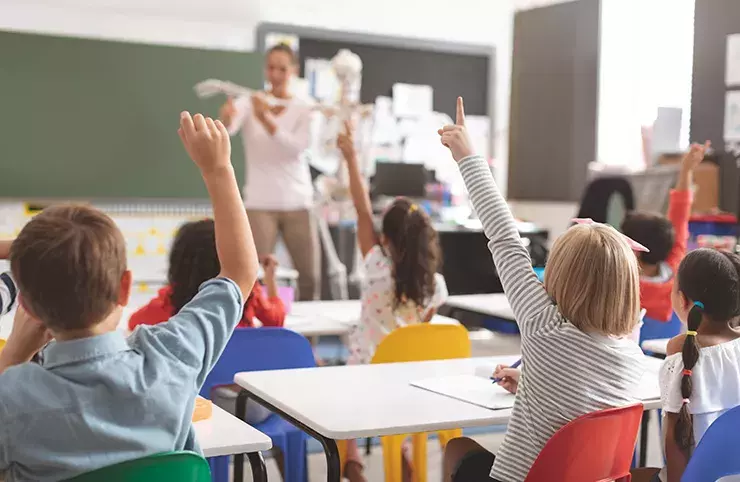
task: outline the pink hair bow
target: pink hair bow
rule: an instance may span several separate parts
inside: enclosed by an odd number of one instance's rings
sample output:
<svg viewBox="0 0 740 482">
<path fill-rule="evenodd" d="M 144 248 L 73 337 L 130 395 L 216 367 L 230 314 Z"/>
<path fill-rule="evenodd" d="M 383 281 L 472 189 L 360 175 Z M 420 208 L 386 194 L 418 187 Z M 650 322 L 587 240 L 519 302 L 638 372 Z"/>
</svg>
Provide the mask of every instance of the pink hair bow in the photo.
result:
<svg viewBox="0 0 740 482">
<path fill-rule="evenodd" d="M 642 252 L 650 252 L 648 248 L 623 234 L 622 233 L 623 238 L 627 241 L 633 251 Z M 602 224 L 594 222 L 591 218 L 575 218 L 571 220 L 577 224 L 589 225 L 592 224 Z"/>
</svg>

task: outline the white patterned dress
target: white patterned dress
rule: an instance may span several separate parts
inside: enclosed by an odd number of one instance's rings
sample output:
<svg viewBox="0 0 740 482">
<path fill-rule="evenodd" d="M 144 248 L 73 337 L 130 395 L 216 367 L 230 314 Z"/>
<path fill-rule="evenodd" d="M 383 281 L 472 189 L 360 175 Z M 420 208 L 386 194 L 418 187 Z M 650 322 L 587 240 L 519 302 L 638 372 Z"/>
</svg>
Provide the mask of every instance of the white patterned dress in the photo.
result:
<svg viewBox="0 0 740 482">
<path fill-rule="evenodd" d="M 408 302 L 394 309 L 395 286 L 393 276 L 393 262 L 380 245 L 376 245 L 367 254 L 364 260 L 364 277 L 361 300 L 362 305 L 361 322 L 349 335 L 350 349 L 349 364 L 365 364 L 370 362 L 377 346 L 383 338 L 396 328 L 422 322 L 431 310 L 435 310 L 445 302 L 448 294 L 444 277 L 438 272 L 435 277 L 435 293 L 422 307 L 413 302 Z"/>
</svg>

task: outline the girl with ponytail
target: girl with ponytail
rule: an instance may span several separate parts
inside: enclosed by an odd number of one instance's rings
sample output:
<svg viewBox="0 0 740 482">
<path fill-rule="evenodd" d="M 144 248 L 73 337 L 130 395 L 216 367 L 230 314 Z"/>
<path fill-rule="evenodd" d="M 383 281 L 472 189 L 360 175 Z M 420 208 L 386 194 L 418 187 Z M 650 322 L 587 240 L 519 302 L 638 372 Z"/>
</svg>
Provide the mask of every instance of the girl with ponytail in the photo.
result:
<svg viewBox="0 0 740 482">
<path fill-rule="evenodd" d="M 673 308 L 681 320 L 687 324 L 687 331 L 673 338 L 668 344 L 667 357 L 660 373 L 661 396 L 665 418 L 665 450 L 667 465 L 660 475 L 661 480 L 670 482 L 679 481 L 695 447 L 711 423 L 726 411 L 740 404 L 740 332 L 734 328 L 740 319 L 740 256 L 731 253 L 709 249 L 699 249 L 688 254 L 679 266 L 677 281 L 673 288 L 672 299 Z"/>
<path fill-rule="evenodd" d="M 383 216 L 381 231 L 379 235 L 375 232 L 371 202 L 357 161 L 351 123 L 345 122 L 345 131 L 338 136 L 337 144 L 347 164 L 351 194 L 357 214 L 357 240 L 364 262 L 364 278 L 361 293 L 362 305 L 361 322 L 350 335 L 350 364 L 369 363 L 377 346 L 385 336 L 395 329 L 406 325 L 430 321 L 437 309 L 446 300 L 447 291 L 444 279 L 437 271 L 440 267 L 441 259 L 437 235 L 427 214 L 417 205 L 405 198 L 396 199 Z M 344 474 L 351 482 L 364 481 L 362 473 L 362 461 L 355 441 L 349 441 Z M 404 479 L 411 479 L 408 457 L 404 457 Z"/>
</svg>

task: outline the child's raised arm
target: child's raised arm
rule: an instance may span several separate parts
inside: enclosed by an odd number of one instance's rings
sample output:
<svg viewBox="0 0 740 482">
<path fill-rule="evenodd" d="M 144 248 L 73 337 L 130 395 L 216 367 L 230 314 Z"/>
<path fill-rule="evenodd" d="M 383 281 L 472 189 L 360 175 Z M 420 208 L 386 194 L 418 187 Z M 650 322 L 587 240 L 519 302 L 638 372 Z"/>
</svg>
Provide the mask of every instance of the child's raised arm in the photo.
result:
<svg viewBox="0 0 740 482">
<path fill-rule="evenodd" d="M 686 253 L 689 234 L 688 227 L 692 204 L 692 196 L 693 172 L 703 160 L 707 150 L 712 146 L 708 140 L 704 145 L 693 143 L 682 160 L 677 183 L 674 190 L 670 194 L 669 208 L 667 216 L 674 228 L 674 244 L 668 256 L 665 260 L 675 271 Z"/>
<path fill-rule="evenodd" d="M 497 187 L 488 164 L 482 157 L 474 155 L 471 142 L 466 131 L 463 102 L 462 98 L 458 98 L 456 123 L 439 130 L 442 144 L 449 148 L 460 169 L 472 203 L 489 240 L 489 247 L 499 276 L 517 321 L 524 332 L 523 324 L 532 316 L 540 312 L 552 303 L 533 271 L 530 256 L 522 243 L 513 217 L 506 202 Z"/>
<path fill-rule="evenodd" d="M 221 268 L 220 276 L 231 279 L 238 285 L 245 300 L 251 291 L 257 276 L 259 263 L 250 226 L 230 159 L 231 149 L 229 134 L 221 121 L 204 118 L 200 113 L 191 118 L 189 113 L 183 111 L 178 132 L 188 153 L 200 170 L 213 205 L 216 245 Z"/>
<path fill-rule="evenodd" d="M 345 131 L 339 134 L 337 138 L 337 144 L 346 162 L 348 169 L 349 185 L 354 206 L 357 212 L 358 238 L 358 242 L 363 258 L 378 242 L 373 222 L 372 209 L 369 195 L 365 186 L 363 178 L 358 166 L 357 155 L 354 146 L 353 129 L 350 121 L 345 121 Z"/>
</svg>

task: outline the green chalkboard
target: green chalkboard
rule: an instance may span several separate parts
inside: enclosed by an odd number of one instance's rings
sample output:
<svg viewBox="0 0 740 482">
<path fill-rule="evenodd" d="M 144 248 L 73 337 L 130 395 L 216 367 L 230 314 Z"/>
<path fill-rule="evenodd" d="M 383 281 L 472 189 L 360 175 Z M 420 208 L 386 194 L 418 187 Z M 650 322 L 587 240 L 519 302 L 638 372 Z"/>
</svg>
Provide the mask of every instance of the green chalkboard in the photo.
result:
<svg viewBox="0 0 740 482">
<path fill-rule="evenodd" d="M 192 87 L 198 82 L 210 78 L 227 80 L 253 88 L 261 85 L 261 54 L 150 45 L 5 32 L 0 32 L 0 197 L 30 199 L 204 198 L 206 193 L 197 170 L 181 147 L 177 131 L 180 111 L 185 110 L 216 116 L 223 96 L 203 100 L 196 97 Z M 233 139 L 233 160 L 240 183 L 244 175 L 244 162 L 240 136 Z"/>
</svg>

